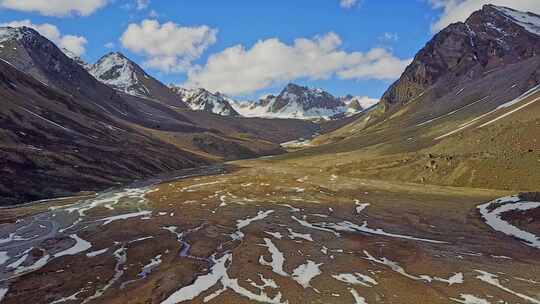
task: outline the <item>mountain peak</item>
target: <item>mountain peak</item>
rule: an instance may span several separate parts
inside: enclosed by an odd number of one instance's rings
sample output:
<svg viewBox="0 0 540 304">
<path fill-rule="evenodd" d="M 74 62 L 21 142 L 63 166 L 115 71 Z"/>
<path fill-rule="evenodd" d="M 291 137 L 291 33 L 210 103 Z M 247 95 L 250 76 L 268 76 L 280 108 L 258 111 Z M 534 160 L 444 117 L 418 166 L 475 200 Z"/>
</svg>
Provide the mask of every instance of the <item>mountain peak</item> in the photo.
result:
<svg viewBox="0 0 540 304">
<path fill-rule="evenodd" d="M 536 56 L 540 51 L 540 16 L 534 14 L 517 11 L 509 8 L 491 5 L 485 5 L 482 9 L 475 12 L 465 21 L 452 24 L 439 32 L 418 52 L 413 61 L 406 69 L 399 79 L 384 93 L 382 100 L 385 109 L 403 105 L 415 100 L 420 97 L 429 89 L 437 83 L 441 83 L 438 94 L 444 94 L 444 91 L 451 91 L 463 79 L 470 81 L 483 77 L 485 72 L 498 69 L 511 64 Z"/>
<path fill-rule="evenodd" d="M 286 90 L 307 90 L 310 88 L 302 86 L 301 86 L 291 82 L 290 84 L 289 82 L 283 90 L 285 91 Z"/>
<path fill-rule="evenodd" d="M 482 9 L 491 10 L 495 10 L 505 16 L 509 20 L 517 24 L 522 27 L 529 32 L 536 35 L 540 36 L 540 15 L 535 14 L 530 12 L 524 12 L 512 9 L 507 7 L 491 5 L 487 5 Z"/>
<path fill-rule="evenodd" d="M 176 94 L 168 87 L 149 75 L 137 64 L 120 52 L 117 51 L 108 53 L 102 57 L 93 65 L 88 68 L 89 72 L 99 81 L 118 91 L 134 96 L 138 97 L 154 99 L 171 106 L 185 108 L 185 104 L 179 100 Z"/>
<path fill-rule="evenodd" d="M 134 62 L 132 61 L 126 56 L 121 52 L 119 51 L 112 51 L 103 56 L 102 57 L 100 60 L 104 58 L 115 58 L 127 61 L 128 62 L 134 64 Z"/>
<path fill-rule="evenodd" d="M 89 71 L 95 78 L 119 91 L 136 96 L 148 96 L 148 91 L 145 87 L 141 85 L 140 80 L 142 78 L 148 77 L 144 71 L 120 52 L 110 52 L 99 59 L 95 64 L 90 67 Z"/>
<path fill-rule="evenodd" d="M 238 116 L 239 114 L 233 107 L 234 100 L 218 92 L 213 93 L 203 88 L 192 88 L 194 89 L 180 87 L 175 85 L 169 85 L 170 89 L 181 98 L 184 103 L 194 110 L 204 111 L 209 112 L 223 116 Z"/>
<path fill-rule="evenodd" d="M 356 113 L 363 110 L 362 103 L 352 100 L 356 97 L 351 96 L 341 97 L 336 97 L 329 93 L 321 89 L 302 86 L 292 83 L 288 83 L 278 96 L 270 95 L 263 96 L 256 102 L 249 104 L 236 104 L 236 110 L 245 116 L 258 117 L 288 118 L 309 119 L 319 120 L 320 119 L 330 119 Z"/>
<path fill-rule="evenodd" d="M 25 26 L 19 27 L 11 27 L 7 26 L 9 27 L 0 27 L 0 42 L 2 42 L 13 39 L 18 40 L 22 39 L 24 37 L 31 37 L 40 36 L 40 34 L 35 30 L 31 28 Z"/>
</svg>

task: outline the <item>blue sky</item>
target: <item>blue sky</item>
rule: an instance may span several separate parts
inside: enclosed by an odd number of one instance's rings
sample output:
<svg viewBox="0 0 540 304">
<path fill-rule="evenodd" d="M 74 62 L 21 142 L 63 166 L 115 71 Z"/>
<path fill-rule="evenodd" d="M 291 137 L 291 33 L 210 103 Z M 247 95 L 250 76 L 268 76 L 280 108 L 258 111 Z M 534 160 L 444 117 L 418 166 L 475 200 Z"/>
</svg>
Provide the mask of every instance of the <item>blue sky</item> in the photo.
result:
<svg viewBox="0 0 540 304">
<path fill-rule="evenodd" d="M 349 7 L 337 0 L 281 0 L 269 1 L 235 0 L 228 1 L 210 0 L 48 0 L 43 6 L 35 5 L 42 0 L 0 0 L 0 23 L 28 20 L 34 25 L 49 24 L 58 28 L 57 44 L 83 46 L 82 59 L 92 63 L 109 51 L 120 51 L 144 67 L 149 73 L 167 84 L 201 85 L 243 98 L 252 98 L 261 94 L 278 92 L 284 84 L 290 81 L 305 85 L 323 88 L 336 95 L 351 94 L 378 98 L 399 74 L 414 55 L 432 36 L 437 22 L 462 18 L 471 12 L 456 12 L 451 0 L 349 0 Z M 143 20 L 155 20 L 153 30 L 161 33 L 161 38 L 149 42 L 145 40 L 148 35 L 143 32 Z M 172 22 L 172 31 L 178 36 L 164 37 L 163 24 Z M 305 51 L 302 43 L 294 44 L 297 38 L 305 38 L 310 47 Z M 120 40 L 130 24 L 135 26 L 126 39 Z M 483 1 L 461 0 L 477 8 Z M 63 39 L 65 35 L 79 36 L 80 40 Z M 218 58 L 211 65 L 206 64 L 210 56 Z M 192 39 L 183 39 L 186 33 L 193 35 Z M 166 66 L 161 65 L 166 59 L 172 62 Z M 306 56 L 313 56 L 312 60 L 303 62 Z M 232 46 L 237 49 L 223 52 Z M 163 46 L 173 40 L 178 42 Z M 50 8 L 58 3 L 58 9 Z M 258 41 L 260 46 L 252 48 Z"/>
</svg>

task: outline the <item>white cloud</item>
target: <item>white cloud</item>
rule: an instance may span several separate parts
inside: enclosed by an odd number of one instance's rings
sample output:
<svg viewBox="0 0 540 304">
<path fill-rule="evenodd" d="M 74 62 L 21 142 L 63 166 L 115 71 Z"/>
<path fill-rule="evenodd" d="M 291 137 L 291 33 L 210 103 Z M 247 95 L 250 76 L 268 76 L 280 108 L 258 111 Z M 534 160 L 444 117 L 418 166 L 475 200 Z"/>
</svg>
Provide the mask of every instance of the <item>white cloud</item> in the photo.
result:
<svg viewBox="0 0 540 304">
<path fill-rule="evenodd" d="M 200 57 L 205 50 L 216 41 L 217 30 L 209 27 L 205 25 L 196 27 L 183 27 L 172 22 L 161 24 L 158 21 L 146 19 L 139 24 L 131 23 L 122 35 L 120 39 L 122 46 L 134 52 L 144 55 L 146 59 L 145 65 L 166 72 L 177 72 L 184 71 L 190 66 L 192 61 Z"/>
<path fill-rule="evenodd" d="M 59 44 L 61 47 L 66 49 L 74 54 L 78 56 L 80 56 L 85 53 L 85 46 L 87 42 L 87 39 L 81 36 L 67 35 L 63 35 L 60 40 Z"/>
<path fill-rule="evenodd" d="M 340 0 L 340 5 L 342 8 L 349 9 L 357 5 L 359 1 L 357 0 Z"/>
<path fill-rule="evenodd" d="M 191 69 L 188 73 L 188 80 L 184 85 L 191 87 L 202 87 L 232 95 L 239 95 L 252 93 L 279 83 L 301 78 L 318 79 L 325 79 L 335 75 L 343 79 L 397 79 L 410 60 L 402 60 L 393 56 L 390 52 L 380 48 L 372 49 L 366 53 L 356 52 L 349 53 L 339 49 L 342 43 L 340 37 L 334 33 L 327 34 L 309 39 L 304 38 L 296 39 L 292 45 L 287 45 L 276 38 L 259 41 L 247 50 L 242 44 L 231 47 L 209 57 L 205 65 Z"/>
<path fill-rule="evenodd" d="M 399 78 L 401 74 L 410 63 L 411 63 L 412 59 L 407 59 L 403 60 L 396 57 L 387 50 L 380 48 L 374 48 L 363 55 L 354 65 L 347 67 L 342 70 L 337 72 L 338 76 L 343 79 L 373 79 L 390 80 Z"/>
<path fill-rule="evenodd" d="M 137 4 L 136 6 L 137 10 L 143 10 L 147 8 L 150 4 L 150 0 L 136 0 Z"/>
<path fill-rule="evenodd" d="M 482 6 L 486 4 L 491 4 L 510 7 L 519 10 L 540 13 L 540 0 L 427 0 L 434 9 L 442 9 L 442 14 L 434 24 L 432 24 L 432 31 L 436 32 L 455 22 L 464 21 L 475 11 L 481 9 Z"/>
<path fill-rule="evenodd" d="M 362 108 L 365 109 L 366 109 L 378 103 L 380 100 L 376 98 L 372 98 L 367 96 L 359 96 L 354 98 L 357 100 Z"/>
<path fill-rule="evenodd" d="M 399 40 L 399 37 L 397 33 L 384 32 L 379 38 L 380 41 L 387 42 L 395 42 Z"/>
<path fill-rule="evenodd" d="M 27 12 L 36 12 L 43 15 L 52 16 L 56 16 L 79 15 L 86 16 L 90 15 L 100 8 L 107 4 L 108 0 L 0 0 L 0 8 L 10 9 Z"/>
<path fill-rule="evenodd" d="M 42 24 L 33 24 L 30 20 L 26 19 L 27 20 L 14 21 L 7 23 L 0 24 L 0 26 L 19 27 L 26 26 L 34 29 L 61 48 L 64 48 L 71 52 L 77 56 L 81 56 L 85 51 L 85 45 L 87 44 L 87 40 L 84 36 L 66 35 L 62 35 L 59 29 L 54 25 L 46 23 Z"/>
<path fill-rule="evenodd" d="M 105 44 L 104 47 L 108 49 L 111 49 L 115 47 L 115 43 L 111 42 L 109 42 Z"/>
</svg>

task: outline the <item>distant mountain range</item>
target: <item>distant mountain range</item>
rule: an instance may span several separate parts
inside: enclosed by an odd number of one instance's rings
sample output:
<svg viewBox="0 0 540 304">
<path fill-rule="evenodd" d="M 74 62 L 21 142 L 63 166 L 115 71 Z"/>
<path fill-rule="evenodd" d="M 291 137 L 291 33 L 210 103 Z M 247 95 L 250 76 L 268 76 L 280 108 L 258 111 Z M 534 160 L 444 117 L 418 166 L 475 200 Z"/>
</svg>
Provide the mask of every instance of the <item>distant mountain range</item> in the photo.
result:
<svg viewBox="0 0 540 304">
<path fill-rule="evenodd" d="M 203 88 L 190 89 L 172 85 L 168 87 L 149 75 L 138 65 L 119 52 L 114 52 L 104 56 L 91 66 L 73 55 L 73 59 L 87 69 L 96 79 L 120 92 L 139 97 L 155 99 L 172 106 L 187 107 L 193 110 L 205 111 L 224 116 L 238 116 L 253 117 L 306 119 L 310 120 L 325 119 L 337 119 L 358 113 L 379 101 L 366 97 L 347 96 L 343 97 L 335 97 L 321 89 L 313 89 L 292 84 L 288 84 L 278 96 L 268 95 L 255 102 L 249 101 L 240 102 L 218 92 L 213 93 Z"/>
<path fill-rule="evenodd" d="M 336 97 L 321 89 L 313 89 L 289 83 L 281 92 L 278 96 L 270 95 L 265 96 L 256 102 L 233 103 L 237 111 L 242 115 L 248 117 L 290 118 L 305 119 L 333 119 L 355 114 L 372 106 L 378 102 L 378 100 L 365 97 L 356 97 L 352 96 Z"/>
</svg>

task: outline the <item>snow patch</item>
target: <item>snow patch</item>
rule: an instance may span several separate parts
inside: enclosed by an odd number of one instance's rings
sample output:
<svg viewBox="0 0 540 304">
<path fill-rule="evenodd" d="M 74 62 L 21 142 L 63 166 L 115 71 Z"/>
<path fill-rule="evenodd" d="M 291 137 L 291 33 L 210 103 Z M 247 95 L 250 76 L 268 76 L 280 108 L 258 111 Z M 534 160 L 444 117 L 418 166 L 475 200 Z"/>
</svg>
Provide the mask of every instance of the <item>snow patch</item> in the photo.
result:
<svg viewBox="0 0 540 304">
<path fill-rule="evenodd" d="M 323 263 L 318 264 L 310 260 L 308 260 L 306 264 L 303 264 L 294 269 L 292 276 L 295 281 L 305 288 L 311 287 L 310 282 L 311 280 L 322 273 L 320 267 Z"/>
<path fill-rule="evenodd" d="M 70 248 L 60 252 L 57 253 L 53 256 L 56 258 L 63 256 L 70 255 L 75 255 L 81 252 L 82 252 L 86 251 L 92 247 L 91 243 L 87 241 L 82 239 L 75 234 L 73 234 L 69 236 L 77 242 Z"/>
<path fill-rule="evenodd" d="M 521 240 L 528 245 L 540 249 L 540 237 L 526 231 L 524 231 L 512 225 L 501 218 L 504 213 L 512 211 L 525 211 L 533 209 L 540 208 L 540 202 L 532 202 L 520 201 L 519 197 L 515 196 L 510 197 L 504 197 L 481 205 L 477 207 L 479 210 L 484 221 L 493 229 Z"/>
<path fill-rule="evenodd" d="M 263 257 L 265 256 L 260 256 L 259 261 L 260 265 L 268 266 L 272 267 L 273 272 L 277 274 L 286 277 L 289 275 L 283 270 L 285 259 L 283 253 L 278 249 L 270 239 L 264 237 L 265 244 L 261 244 L 260 246 L 267 247 L 271 255 L 272 260 L 269 262 Z"/>
</svg>

